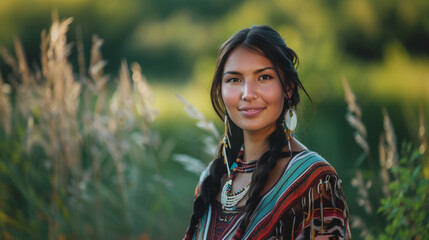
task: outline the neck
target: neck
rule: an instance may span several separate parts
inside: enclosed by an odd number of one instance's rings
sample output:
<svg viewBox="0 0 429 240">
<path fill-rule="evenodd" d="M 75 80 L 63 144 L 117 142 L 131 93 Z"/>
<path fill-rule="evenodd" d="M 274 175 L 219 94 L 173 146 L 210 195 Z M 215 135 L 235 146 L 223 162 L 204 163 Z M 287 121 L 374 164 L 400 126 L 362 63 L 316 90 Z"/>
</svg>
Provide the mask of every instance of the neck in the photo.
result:
<svg viewBox="0 0 429 240">
<path fill-rule="evenodd" d="M 252 132 L 244 131 L 243 133 L 245 149 L 244 156 L 244 161 L 252 161 L 260 158 L 269 148 L 269 143 L 268 138 L 273 131 L 257 132 Z"/>
</svg>

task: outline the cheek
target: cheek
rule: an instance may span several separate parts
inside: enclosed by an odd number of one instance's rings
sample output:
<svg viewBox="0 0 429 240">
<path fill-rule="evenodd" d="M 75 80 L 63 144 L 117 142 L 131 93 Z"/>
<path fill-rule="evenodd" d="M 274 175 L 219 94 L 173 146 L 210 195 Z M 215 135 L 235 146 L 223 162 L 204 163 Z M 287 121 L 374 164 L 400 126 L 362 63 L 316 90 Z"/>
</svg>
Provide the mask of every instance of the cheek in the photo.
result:
<svg viewBox="0 0 429 240">
<path fill-rule="evenodd" d="M 264 94 L 266 99 L 272 104 L 278 104 L 283 105 L 286 95 L 283 91 L 281 87 L 282 86 L 278 84 L 274 85 L 271 85 L 266 87 L 266 89 L 263 89 Z"/>
<path fill-rule="evenodd" d="M 239 90 L 238 92 L 236 88 L 226 87 L 222 87 L 221 94 L 222 92 L 222 98 L 224 103 L 227 108 L 233 107 L 233 106 L 237 104 L 240 98 L 239 94 L 240 96 Z"/>
<path fill-rule="evenodd" d="M 266 99 L 276 112 L 278 112 L 278 115 L 279 117 L 283 109 L 286 97 L 285 93 L 280 89 L 276 88 L 275 89 L 271 89 L 271 91 L 267 91 L 268 94 L 268 92 L 271 93 L 266 95 Z"/>
</svg>

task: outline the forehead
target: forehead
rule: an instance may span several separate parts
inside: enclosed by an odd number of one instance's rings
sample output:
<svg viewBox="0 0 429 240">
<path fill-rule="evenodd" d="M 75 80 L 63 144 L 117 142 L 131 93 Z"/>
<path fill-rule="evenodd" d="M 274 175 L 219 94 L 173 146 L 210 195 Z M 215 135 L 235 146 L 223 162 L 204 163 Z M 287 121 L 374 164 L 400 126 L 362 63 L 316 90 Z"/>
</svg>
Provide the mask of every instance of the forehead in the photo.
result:
<svg viewBox="0 0 429 240">
<path fill-rule="evenodd" d="M 224 68 L 224 73 L 228 71 L 236 71 L 240 72 L 251 71 L 268 67 L 273 67 L 271 61 L 261 53 L 253 49 L 248 48 L 244 46 L 238 46 L 231 52 L 226 61 Z"/>
</svg>

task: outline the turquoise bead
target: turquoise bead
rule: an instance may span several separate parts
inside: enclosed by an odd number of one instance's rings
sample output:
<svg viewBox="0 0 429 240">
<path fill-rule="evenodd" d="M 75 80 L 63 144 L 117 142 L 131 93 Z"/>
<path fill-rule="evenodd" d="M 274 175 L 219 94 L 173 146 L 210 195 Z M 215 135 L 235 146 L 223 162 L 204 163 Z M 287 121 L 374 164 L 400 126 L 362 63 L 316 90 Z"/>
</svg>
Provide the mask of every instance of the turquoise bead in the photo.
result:
<svg viewBox="0 0 429 240">
<path fill-rule="evenodd" d="M 236 162 L 235 162 L 231 165 L 230 170 L 232 170 L 238 166 Z"/>
</svg>

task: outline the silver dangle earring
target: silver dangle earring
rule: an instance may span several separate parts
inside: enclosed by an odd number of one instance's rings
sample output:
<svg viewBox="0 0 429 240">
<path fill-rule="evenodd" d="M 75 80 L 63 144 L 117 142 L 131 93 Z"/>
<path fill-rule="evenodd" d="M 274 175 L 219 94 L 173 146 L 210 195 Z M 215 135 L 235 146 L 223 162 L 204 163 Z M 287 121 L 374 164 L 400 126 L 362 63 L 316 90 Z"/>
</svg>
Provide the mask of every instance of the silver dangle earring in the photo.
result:
<svg viewBox="0 0 429 240">
<path fill-rule="evenodd" d="M 227 113 L 225 113 L 225 130 L 223 140 L 223 149 L 222 154 L 224 158 L 224 162 L 226 166 L 228 175 L 229 178 L 231 174 L 230 171 L 229 162 L 228 162 L 226 150 L 227 148 L 231 149 L 231 144 L 228 136 L 228 132 L 231 136 L 231 132 L 229 124 L 228 117 Z"/>
<path fill-rule="evenodd" d="M 297 123 L 297 116 L 295 111 L 292 107 L 290 98 L 288 101 L 289 106 L 285 114 L 284 113 L 284 118 L 282 122 L 282 126 L 283 124 L 285 134 L 288 141 L 288 146 L 291 153 L 292 153 L 291 146 L 290 144 L 291 140 L 294 136 L 295 131 Z"/>
</svg>

